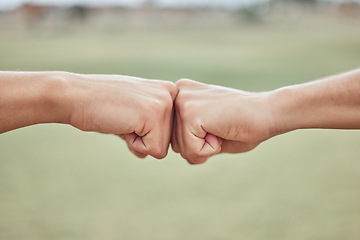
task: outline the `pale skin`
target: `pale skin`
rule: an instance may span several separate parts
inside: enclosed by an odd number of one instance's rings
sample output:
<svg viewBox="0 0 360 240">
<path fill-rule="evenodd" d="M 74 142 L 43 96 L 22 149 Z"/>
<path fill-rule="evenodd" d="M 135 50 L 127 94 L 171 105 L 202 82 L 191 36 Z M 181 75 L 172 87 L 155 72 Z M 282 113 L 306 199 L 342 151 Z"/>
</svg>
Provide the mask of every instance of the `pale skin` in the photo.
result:
<svg viewBox="0 0 360 240">
<path fill-rule="evenodd" d="M 143 158 L 149 155 L 158 158 L 163 158 L 167 155 L 170 139 L 174 151 L 179 153 L 192 164 L 204 163 L 209 157 L 219 153 L 238 153 L 250 151 L 269 138 L 298 129 L 315 128 L 342 129 L 360 129 L 360 70 L 356 70 L 308 83 L 286 87 L 268 92 L 256 93 L 200 83 L 186 79 L 180 80 L 175 84 L 165 81 L 151 80 L 119 75 L 89 75 L 60 72 L 0 72 L 0 133 L 40 123 L 59 123 L 68 124 L 84 131 L 92 131 L 120 136 L 126 141 L 129 148 L 136 156 Z M 173 106 L 175 106 L 175 117 L 173 117 Z"/>
<path fill-rule="evenodd" d="M 172 140 L 172 147 L 174 151 L 179 153 L 192 164 L 204 163 L 209 157 L 219 153 L 239 153 L 252 150 L 262 142 L 277 135 L 300 129 L 316 128 L 337 129 L 360 129 L 360 70 L 356 70 L 308 83 L 286 87 L 269 92 L 259 93 L 248 92 L 217 86 L 204 84 L 185 79 L 179 80 L 176 84 L 179 90 L 175 103 L 176 108 Z"/>
<path fill-rule="evenodd" d="M 113 75 L 88 75 L 63 72 L 0 72 L 0 133 L 31 125 L 42 123 L 57 123 L 68 124 L 84 131 L 91 131 L 118 135 L 125 140 L 129 148 L 136 156 L 143 158 L 150 155 L 156 158 L 164 158 L 167 154 L 171 135 L 173 119 L 173 102 L 178 92 L 175 84 L 167 81 L 149 80 L 127 76 Z"/>
</svg>

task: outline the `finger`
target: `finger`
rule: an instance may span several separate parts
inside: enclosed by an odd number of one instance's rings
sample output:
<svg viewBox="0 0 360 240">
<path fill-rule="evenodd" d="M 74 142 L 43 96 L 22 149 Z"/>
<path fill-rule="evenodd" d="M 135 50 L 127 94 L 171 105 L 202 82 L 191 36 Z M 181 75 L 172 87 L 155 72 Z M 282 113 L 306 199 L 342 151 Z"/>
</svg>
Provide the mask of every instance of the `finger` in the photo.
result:
<svg viewBox="0 0 360 240">
<path fill-rule="evenodd" d="M 144 144 L 142 139 L 141 136 L 140 136 L 135 133 L 128 133 L 130 134 L 125 134 L 125 140 L 129 148 L 132 152 L 137 152 L 145 154 L 147 153 L 144 150 Z"/>
<path fill-rule="evenodd" d="M 210 133 L 207 133 L 205 137 L 205 141 L 206 143 L 205 147 L 209 147 L 210 149 L 208 150 L 202 149 L 202 151 L 205 151 L 205 155 L 207 153 L 206 151 L 219 153 L 221 150 L 222 143 L 222 139 Z"/>
<path fill-rule="evenodd" d="M 177 87 L 174 83 L 167 81 L 163 81 L 163 82 L 166 86 L 166 87 L 169 92 L 171 96 L 173 102 L 175 100 L 177 96 L 179 91 Z"/>
<path fill-rule="evenodd" d="M 152 122 L 153 126 L 150 132 L 142 137 L 143 143 L 146 149 L 145 148 L 146 153 L 156 158 L 161 159 L 167 155 L 171 137 L 172 133 L 173 117 L 173 100 L 175 99 L 178 92 L 176 87 L 173 83 L 169 82 L 162 82 L 170 88 L 169 90 L 172 98 L 167 100 L 167 102 L 162 102 L 162 105 L 152 119 L 149 119 L 150 122 Z M 140 153 L 145 150 L 139 150 Z"/>
<path fill-rule="evenodd" d="M 187 152 L 188 161 L 194 164 L 198 164 L 203 163 L 210 157 L 220 152 L 221 150 L 221 140 L 216 136 L 211 134 L 204 131 L 200 135 L 196 135 L 188 130 L 183 130 L 184 140 L 184 147 Z"/>
<path fill-rule="evenodd" d="M 163 147 L 166 151 L 167 154 L 169 148 L 170 142 L 172 135 L 173 131 L 174 119 L 174 109 L 172 105 L 170 109 L 166 109 L 164 113 L 163 120 L 162 128 L 163 134 L 163 144 L 162 142 Z M 159 128 L 161 129 L 161 125 Z"/>
<path fill-rule="evenodd" d="M 142 153 L 138 152 L 130 148 L 128 149 L 137 157 L 142 159 L 147 157 L 149 155 Z"/>
<path fill-rule="evenodd" d="M 159 134 L 160 131 L 152 130 L 144 136 L 140 136 L 135 133 L 126 134 L 125 137 L 126 141 L 131 149 L 136 152 L 153 156 L 154 157 L 159 159 L 164 158 L 167 154 L 167 153 L 162 146 L 162 142 L 161 138 L 164 137 Z"/>
<path fill-rule="evenodd" d="M 174 117 L 173 117 L 174 119 L 172 132 L 171 141 L 171 146 L 174 152 L 179 153 L 180 153 L 180 151 L 177 135 L 177 129 L 178 125 L 177 121 L 176 112 L 174 112 Z"/>
<path fill-rule="evenodd" d="M 147 157 L 147 154 L 142 153 L 138 152 L 133 149 L 132 150 L 132 146 L 131 144 L 130 146 L 128 141 L 126 141 L 128 147 L 131 152 L 136 156 L 140 158 L 144 158 Z M 121 135 L 116 135 L 118 136 L 124 140 L 125 140 L 125 134 L 119 134 Z"/>
<path fill-rule="evenodd" d="M 184 159 L 187 159 L 186 151 L 184 147 L 183 134 L 183 124 L 181 120 L 179 112 L 176 111 L 176 125 L 175 132 L 176 141 L 178 145 L 178 150 L 181 155 Z"/>
<path fill-rule="evenodd" d="M 202 86 L 203 84 L 189 79 L 183 78 L 185 79 L 181 79 L 176 82 L 176 85 L 180 92 L 182 91 L 180 90 L 183 90 L 187 88 L 193 88 L 197 86 Z"/>
<path fill-rule="evenodd" d="M 208 159 L 208 157 L 204 157 L 200 158 L 196 158 L 195 160 L 188 160 L 188 163 L 192 165 L 197 165 L 205 163 Z"/>
<path fill-rule="evenodd" d="M 195 162 L 193 163 L 190 159 L 192 158 L 188 155 L 189 151 L 185 146 L 185 135 L 186 137 L 184 126 L 184 119 L 185 121 L 183 114 L 182 109 L 184 109 L 183 104 L 182 106 L 183 101 L 181 101 L 182 96 L 179 94 L 175 102 L 175 115 L 176 121 L 174 141 L 177 145 L 175 150 L 179 152 L 183 158 L 187 160 L 190 164 L 195 164 Z M 201 163 L 207 160 L 202 159 Z"/>
<path fill-rule="evenodd" d="M 154 83 L 155 82 L 159 84 L 154 86 L 158 87 L 161 86 L 165 87 L 165 88 L 169 93 L 173 101 L 175 100 L 178 93 L 179 92 L 177 87 L 176 87 L 175 83 L 174 83 L 170 81 L 166 81 L 162 80 L 152 79 L 152 83 Z M 148 81 L 147 79 L 146 81 Z"/>
</svg>

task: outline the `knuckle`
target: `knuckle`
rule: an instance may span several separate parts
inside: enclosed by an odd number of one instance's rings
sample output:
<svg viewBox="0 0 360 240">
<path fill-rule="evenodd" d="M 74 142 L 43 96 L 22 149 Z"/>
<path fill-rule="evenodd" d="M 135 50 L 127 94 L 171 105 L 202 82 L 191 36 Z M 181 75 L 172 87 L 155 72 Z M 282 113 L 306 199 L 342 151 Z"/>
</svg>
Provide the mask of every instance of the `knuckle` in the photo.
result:
<svg viewBox="0 0 360 240">
<path fill-rule="evenodd" d="M 200 156 L 193 153 L 188 153 L 189 152 L 185 153 L 180 153 L 182 157 L 186 160 L 191 164 L 201 164 L 207 161 L 208 157 L 209 156 Z"/>
<path fill-rule="evenodd" d="M 181 78 L 183 79 L 179 79 L 176 83 L 177 88 L 178 87 L 182 87 L 187 85 L 188 84 L 192 82 L 192 80 L 185 78 Z"/>
<path fill-rule="evenodd" d="M 189 162 L 190 162 L 190 160 L 186 153 L 184 152 L 180 152 L 181 157 Z"/>
<path fill-rule="evenodd" d="M 205 163 L 207 160 L 207 158 L 203 157 L 198 157 L 196 158 L 189 158 L 188 161 L 190 164 L 197 165 Z"/>
<path fill-rule="evenodd" d="M 170 95 L 172 99 L 175 99 L 178 93 L 179 92 L 177 87 L 175 83 L 168 81 L 159 81 L 159 85 L 156 86 L 160 87 L 159 89 L 159 93 L 162 92 L 160 93 L 164 96 L 168 96 Z"/>
<path fill-rule="evenodd" d="M 178 92 L 178 89 L 175 83 L 171 82 L 169 83 L 170 85 L 170 89 L 175 92 Z"/>
<path fill-rule="evenodd" d="M 175 108 L 178 109 L 182 107 L 184 101 L 183 100 L 183 94 L 181 93 L 179 93 L 174 104 Z"/>
<path fill-rule="evenodd" d="M 174 102 L 171 96 L 167 93 L 168 94 L 163 94 L 159 96 L 157 100 L 154 101 L 154 107 L 161 111 L 171 111 L 173 107 Z"/>
<path fill-rule="evenodd" d="M 203 155 L 199 152 L 192 152 L 188 154 L 188 156 L 191 160 L 195 160 L 199 158 L 205 157 L 205 155 Z"/>
<path fill-rule="evenodd" d="M 182 95 L 181 95 L 179 99 L 176 101 L 174 106 L 176 111 L 179 115 L 183 117 L 187 115 L 187 113 L 191 106 L 189 101 L 186 100 L 186 96 Z"/>
<path fill-rule="evenodd" d="M 167 89 L 168 89 L 170 93 L 177 93 L 178 90 L 175 84 L 175 83 L 167 81 L 164 81 L 163 83 Z"/>
<path fill-rule="evenodd" d="M 166 112 L 169 112 L 173 110 L 173 107 L 174 103 L 172 98 L 167 97 L 164 101 L 164 107 Z"/>
<path fill-rule="evenodd" d="M 148 149 L 149 156 L 150 155 L 158 159 L 162 159 L 166 157 L 167 153 L 167 150 L 162 149 L 160 146 L 153 146 Z"/>
<path fill-rule="evenodd" d="M 154 114 L 157 115 L 162 115 L 169 107 L 167 101 L 162 100 L 160 99 L 156 99 L 158 100 L 153 100 L 149 105 L 149 107 Z"/>
</svg>

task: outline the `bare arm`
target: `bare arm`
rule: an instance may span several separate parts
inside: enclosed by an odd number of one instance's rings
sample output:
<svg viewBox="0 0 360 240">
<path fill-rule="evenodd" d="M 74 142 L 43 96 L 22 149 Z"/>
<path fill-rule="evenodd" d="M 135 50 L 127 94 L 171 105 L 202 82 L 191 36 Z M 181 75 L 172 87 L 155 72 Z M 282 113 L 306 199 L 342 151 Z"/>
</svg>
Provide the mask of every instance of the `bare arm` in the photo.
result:
<svg viewBox="0 0 360 240">
<path fill-rule="evenodd" d="M 360 129 L 360 70 L 354 71 L 345 73 L 325 78 L 317 81 L 283 88 L 273 92 L 270 100 L 272 103 L 273 113 L 275 120 L 274 125 L 272 130 L 273 134 L 299 129 L 312 128 L 350 129 Z"/>
<path fill-rule="evenodd" d="M 22 127 L 39 123 L 48 123 L 53 122 L 62 123 L 66 123 L 71 110 L 66 107 L 71 105 L 66 103 L 70 99 L 65 99 L 67 89 L 66 84 L 58 75 L 56 80 L 50 73 L 28 73 L 24 72 L 20 73 L 8 72 L 0 72 L 0 133 L 1 133 Z M 63 103 L 59 100 L 62 99 Z"/>
<path fill-rule="evenodd" d="M 360 70 L 357 70 L 308 83 L 282 88 L 274 91 L 263 93 L 255 93 L 199 83 L 189 80 L 181 80 L 176 83 L 180 91 L 176 100 L 176 117 L 172 144 L 173 150 L 180 153 L 191 163 L 203 163 L 211 156 L 221 152 L 235 153 L 248 151 L 254 148 L 264 141 L 274 136 L 298 129 L 313 128 L 352 129 L 360 129 Z"/>
<path fill-rule="evenodd" d="M 44 123 L 58 123 L 69 124 L 83 131 L 93 131 L 118 135 L 125 139 L 130 150 L 139 157 L 151 155 L 157 158 L 162 158 L 166 156 L 168 148 L 172 125 L 172 105 L 177 93 L 177 88 L 173 83 L 118 75 L 86 75 L 61 72 L 0 72 L 0 133 L 35 124 Z"/>
</svg>

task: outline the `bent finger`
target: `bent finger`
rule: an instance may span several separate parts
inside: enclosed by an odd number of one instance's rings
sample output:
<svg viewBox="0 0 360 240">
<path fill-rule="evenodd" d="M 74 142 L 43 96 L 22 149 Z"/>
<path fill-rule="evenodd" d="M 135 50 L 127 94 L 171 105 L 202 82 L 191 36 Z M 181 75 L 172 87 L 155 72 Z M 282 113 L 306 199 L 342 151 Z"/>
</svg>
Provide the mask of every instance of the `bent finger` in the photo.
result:
<svg viewBox="0 0 360 240">
<path fill-rule="evenodd" d="M 158 139 L 163 137 L 161 135 L 154 130 L 153 130 L 143 136 L 140 136 L 135 133 L 126 134 L 125 137 L 126 141 L 130 147 L 130 148 L 139 153 L 150 155 L 154 157 L 159 159 L 163 158 L 167 155 L 167 151 L 164 150 L 163 146 L 161 146 L 162 140 Z"/>
<path fill-rule="evenodd" d="M 220 152 L 221 150 L 221 140 L 216 136 L 210 133 L 204 132 L 200 135 L 194 135 L 191 131 L 187 130 L 188 131 L 183 131 L 184 137 L 185 135 L 184 142 L 184 147 L 187 151 L 188 161 L 196 164 L 200 163 L 204 163 L 208 158 Z"/>
</svg>

